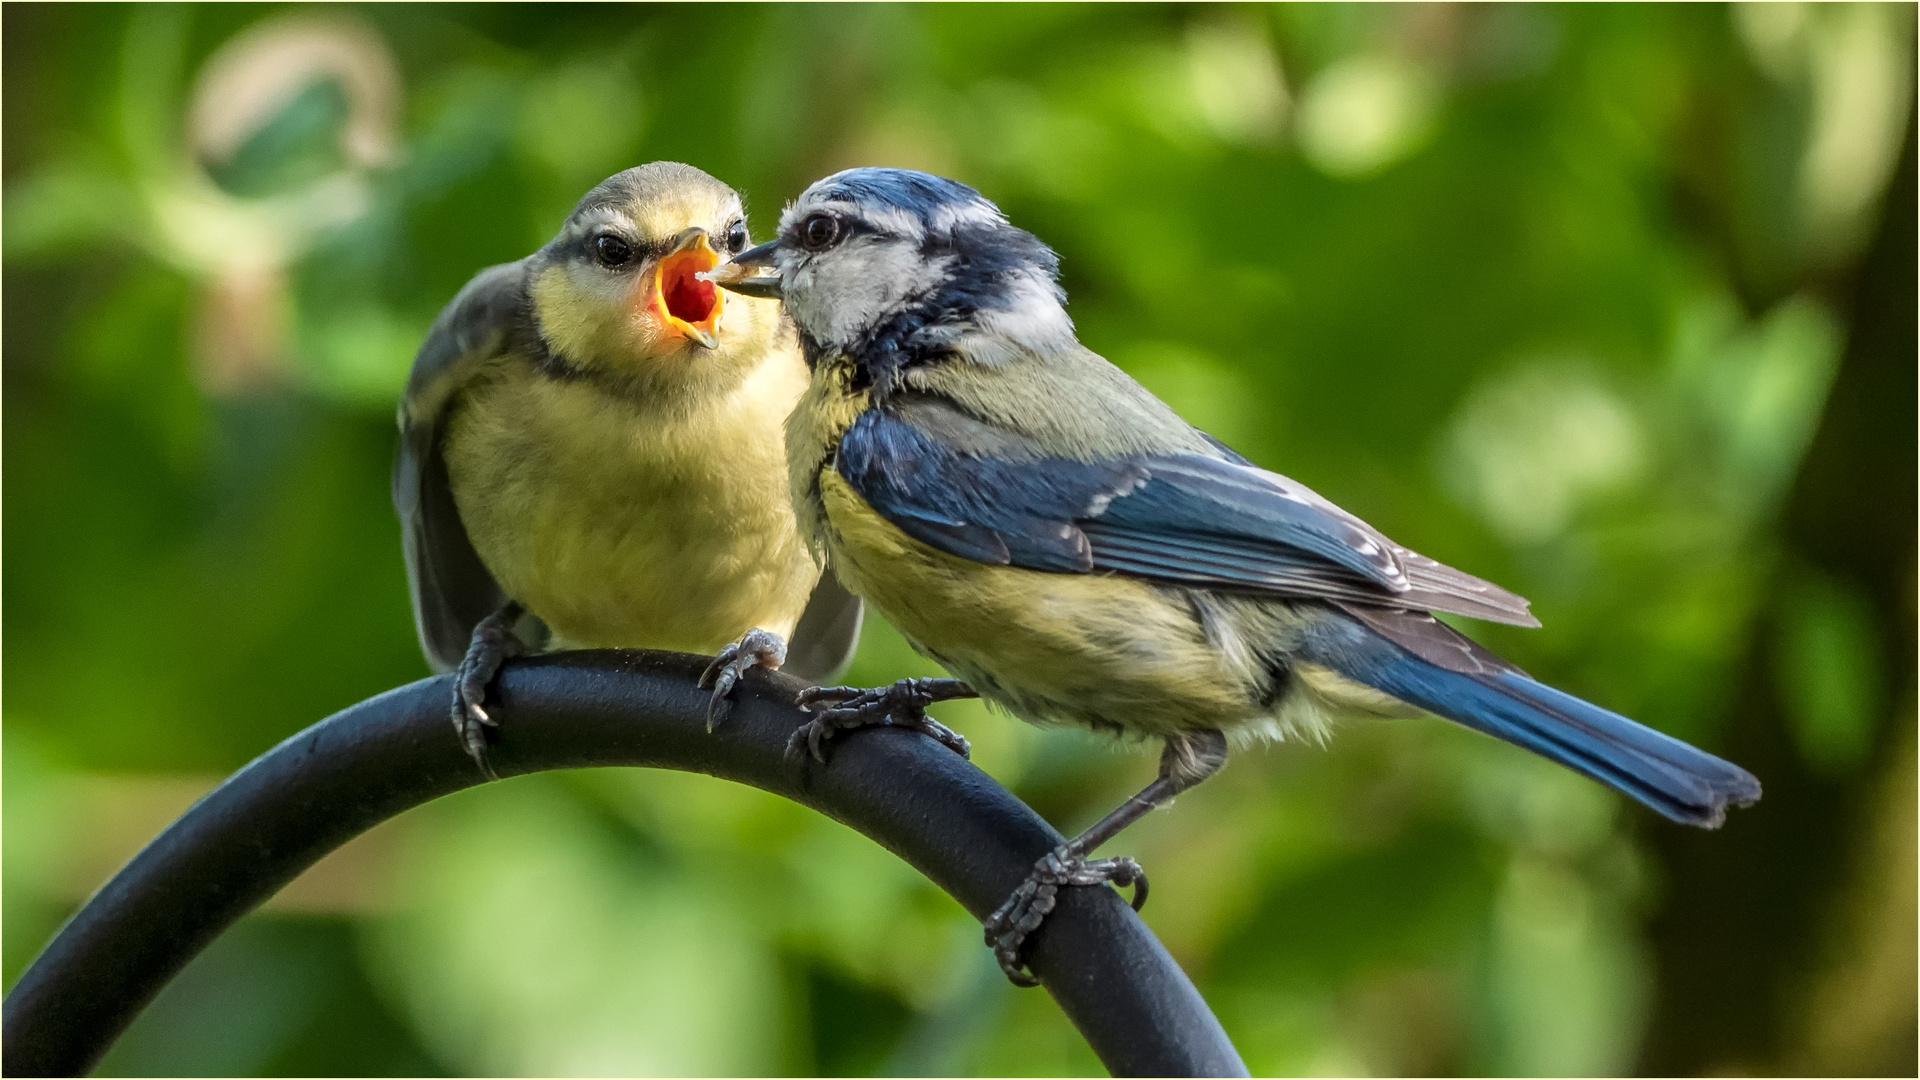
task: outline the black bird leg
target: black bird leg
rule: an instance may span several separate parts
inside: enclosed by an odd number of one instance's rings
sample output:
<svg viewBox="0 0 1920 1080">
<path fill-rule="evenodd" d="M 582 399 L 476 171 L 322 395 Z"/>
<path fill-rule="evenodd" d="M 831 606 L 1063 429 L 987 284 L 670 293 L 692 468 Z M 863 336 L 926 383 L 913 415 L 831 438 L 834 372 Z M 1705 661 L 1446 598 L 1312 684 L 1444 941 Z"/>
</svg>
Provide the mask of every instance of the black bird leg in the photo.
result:
<svg viewBox="0 0 1920 1080">
<path fill-rule="evenodd" d="M 1093 826 L 1041 858 L 1030 875 L 984 923 L 985 938 L 1006 976 L 1018 986 L 1036 986 L 1039 981 L 1027 971 L 1021 953 L 1028 936 L 1040 926 L 1056 904 L 1059 887 L 1109 884 L 1134 887 L 1132 906 L 1139 911 L 1148 896 L 1147 878 L 1138 862 L 1129 856 L 1089 860 L 1088 854 L 1160 805 L 1218 772 L 1227 759 L 1227 742 L 1221 731 L 1205 729 L 1168 736 L 1162 757 L 1159 778 Z"/>
<path fill-rule="evenodd" d="M 787 644 L 780 636 L 758 628 L 752 628 L 738 641 L 723 648 L 703 673 L 698 684 L 701 688 L 713 687 L 708 709 L 707 731 L 711 732 L 730 713 L 730 694 L 747 670 L 756 666 L 776 670 L 786 661 Z"/>
<path fill-rule="evenodd" d="M 978 693 L 962 681 L 953 679 L 923 678 L 901 680 L 885 687 L 866 689 L 845 686 L 808 688 L 799 695 L 798 704 L 814 712 L 813 719 L 795 730 L 789 745 L 789 755 L 797 756 L 806 750 L 818 762 L 825 764 L 823 743 L 843 731 L 868 726 L 884 725 L 906 728 L 928 735 L 967 759 L 971 746 L 965 738 L 926 715 L 926 706 L 939 701 L 978 697 Z"/>
<path fill-rule="evenodd" d="M 524 607 L 518 601 L 509 601 L 497 611 L 483 619 L 475 626 L 467 653 L 455 673 L 455 691 L 451 711 L 452 722 L 464 748 L 489 781 L 499 779 L 488 761 L 485 727 L 498 727 L 498 721 L 490 716 L 484 705 L 487 689 L 506 660 L 519 656 L 525 651 L 525 646 L 514 632 L 514 626 L 524 613 Z"/>
</svg>

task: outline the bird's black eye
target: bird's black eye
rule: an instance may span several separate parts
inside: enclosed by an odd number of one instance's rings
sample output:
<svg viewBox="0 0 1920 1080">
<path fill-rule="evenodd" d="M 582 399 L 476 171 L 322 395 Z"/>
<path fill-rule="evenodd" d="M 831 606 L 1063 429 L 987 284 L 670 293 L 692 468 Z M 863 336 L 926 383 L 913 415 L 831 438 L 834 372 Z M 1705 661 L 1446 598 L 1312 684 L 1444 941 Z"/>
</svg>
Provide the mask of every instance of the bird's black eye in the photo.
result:
<svg viewBox="0 0 1920 1080">
<path fill-rule="evenodd" d="M 744 221 L 735 221 L 728 228 L 725 240 L 727 251 L 731 254 L 738 254 L 746 247 L 749 238 L 747 228 Z"/>
<path fill-rule="evenodd" d="M 806 247 L 815 251 L 823 250 L 831 246 L 839 237 L 841 229 L 838 219 L 827 213 L 817 213 L 807 218 L 801 227 L 801 238 Z"/>
<path fill-rule="evenodd" d="M 594 242 L 594 251 L 596 259 L 604 266 L 611 269 L 619 268 L 628 264 L 633 258 L 633 247 L 622 238 L 611 234 L 598 236 Z"/>
</svg>

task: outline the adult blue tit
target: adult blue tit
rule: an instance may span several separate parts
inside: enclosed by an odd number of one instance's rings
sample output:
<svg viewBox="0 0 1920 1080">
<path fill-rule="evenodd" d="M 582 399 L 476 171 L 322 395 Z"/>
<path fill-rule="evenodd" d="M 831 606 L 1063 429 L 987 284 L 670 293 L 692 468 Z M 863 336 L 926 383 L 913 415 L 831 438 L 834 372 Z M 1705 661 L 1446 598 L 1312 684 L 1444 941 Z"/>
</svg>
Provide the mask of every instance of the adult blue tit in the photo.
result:
<svg viewBox="0 0 1920 1080">
<path fill-rule="evenodd" d="M 819 711 L 804 736 L 816 747 L 836 730 L 909 716 L 936 698 L 976 693 L 1029 722 L 1072 724 L 1163 741 L 1159 778 L 1111 815 L 1043 858 L 985 927 L 1006 974 L 1029 984 L 1020 950 L 1065 885 L 1134 882 L 1137 906 L 1146 883 L 1133 859 L 1089 859 L 1101 842 L 1225 764 L 1230 739 L 1324 738 L 1335 718 L 1431 713 L 1550 758 L 1689 826 L 1718 827 L 1728 804 L 1756 801 L 1761 787 L 1744 769 L 1539 682 L 1433 617 L 1436 612 L 1537 627 L 1523 598 L 1406 549 L 1299 483 L 1258 467 L 1191 425 L 1128 376 L 1077 342 L 1051 250 L 970 187 L 923 173 L 863 167 L 815 183 L 784 213 L 777 237 L 709 275 L 732 290 L 784 299 L 812 372 L 809 387 L 788 424 L 788 463 L 802 531 L 845 583 L 958 680 L 927 680 L 864 693 L 841 687 L 810 694 Z"/>
<path fill-rule="evenodd" d="M 724 294 L 695 276 L 748 246 L 748 225 L 740 198 L 730 187 L 690 165 L 658 162 L 620 172 L 586 194 L 550 243 L 525 259 L 482 271 L 445 307 L 418 354 L 398 417 L 402 436 L 393 482 L 419 638 L 434 669 L 458 671 L 451 716 L 464 746 L 488 776 L 485 691 L 503 660 L 531 647 L 633 647 L 720 654 L 707 673 L 717 709 L 748 666 L 781 666 L 809 679 L 824 678 L 844 664 L 857 636 L 860 602 L 835 583 L 801 539 L 788 495 L 781 425 L 806 386 L 807 373 L 792 330 L 775 302 Z"/>
</svg>

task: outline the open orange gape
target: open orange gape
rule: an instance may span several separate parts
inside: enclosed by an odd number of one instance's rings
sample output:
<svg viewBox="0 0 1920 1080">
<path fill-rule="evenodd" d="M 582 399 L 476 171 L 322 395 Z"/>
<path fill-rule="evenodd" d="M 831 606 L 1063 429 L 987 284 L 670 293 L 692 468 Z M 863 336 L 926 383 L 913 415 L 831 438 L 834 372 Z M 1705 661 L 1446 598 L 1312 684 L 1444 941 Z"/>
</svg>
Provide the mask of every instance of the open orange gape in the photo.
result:
<svg viewBox="0 0 1920 1080">
<path fill-rule="evenodd" d="M 655 276 L 653 303 L 666 325 L 709 349 L 717 347 L 717 326 L 724 307 L 724 293 L 714 285 L 695 276 L 713 270 L 721 261 L 702 232 L 694 241 L 662 259 Z"/>
</svg>

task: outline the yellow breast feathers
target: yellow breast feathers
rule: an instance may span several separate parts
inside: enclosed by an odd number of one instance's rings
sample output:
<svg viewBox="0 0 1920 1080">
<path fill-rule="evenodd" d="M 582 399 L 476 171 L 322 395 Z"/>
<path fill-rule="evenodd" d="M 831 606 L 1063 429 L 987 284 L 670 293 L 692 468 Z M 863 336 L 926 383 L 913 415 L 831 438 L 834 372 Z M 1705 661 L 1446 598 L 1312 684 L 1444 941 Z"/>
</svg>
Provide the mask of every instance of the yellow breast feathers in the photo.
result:
<svg viewBox="0 0 1920 1080">
<path fill-rule="evenodd" d="M 869 406 L 872 398 L 867 391 L 852 391 L 853 366 L 845 357 L 822 360 L 801 399 L 786 422 L 786 444 L 791 500 L 798 513 L 798 526 L 810 549 L 825 558 L 825 519 L 822 515 L 819 476 L 844 434 Z"/>
<path fill-rule="evenodd" d="M 586 380 L 555 380 L 524 367 L 473 391 L 453 422 L 445 448 L 460 515 L 480 556 L 506 591 L 547 622 L 566 646 L 661 648 L 710 653 L 755 626 L 788 636 L 818 579 L 819 567 L 799 537 L 787 490 L 780 424 L 802 391 L 806 371 L 796 352 L 777 350 L 729 391 L 659 409 L 605 392 Z"/>
</svg>

